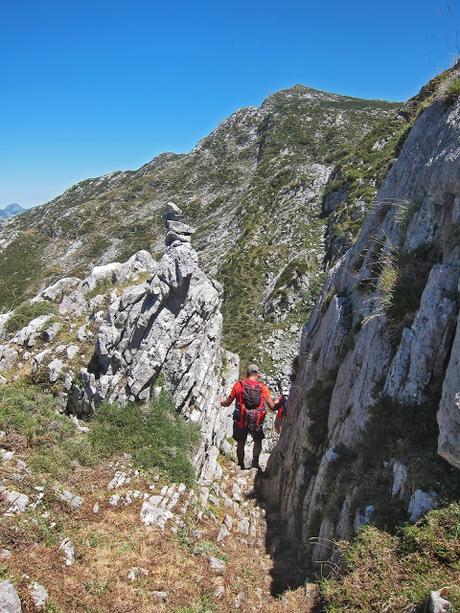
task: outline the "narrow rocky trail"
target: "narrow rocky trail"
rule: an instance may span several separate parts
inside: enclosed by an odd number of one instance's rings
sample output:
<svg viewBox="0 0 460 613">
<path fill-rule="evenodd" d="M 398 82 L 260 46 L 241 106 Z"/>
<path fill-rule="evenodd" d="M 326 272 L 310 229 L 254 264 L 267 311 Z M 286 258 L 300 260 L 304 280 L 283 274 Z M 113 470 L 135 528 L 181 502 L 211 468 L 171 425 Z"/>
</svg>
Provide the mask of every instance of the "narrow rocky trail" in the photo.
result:
<svg viewBox="0 0 460 613">
<path fill-rule="evenodd" d="M 0 505 L 2 520 L 0 571 L 17 589 L 23 611 L 93 611 L 118 613 L 160 611 L 175 613 L 223 613 L 229 611 L 256 612 L 314 611 L 318 595 L 316 586 L 309 584 L 290 590 L 277 555 L 271 558 L 270 549 L 277 554 L 279 545 L 273 533 L 277 518 L 261 506 L 254 491 L 257 470 L 240 470 L 230 457 L 220 455 L 221 476 L 211 483 L 189 487 L 165 482 L 159 475 L 147 477 L 134 468 L 128 455 L 96 467 L 78 470 L 62 483 L 38 480 L 28 469 L 26 453 L 14 453 L 4 457 L 1 468 L 2 486 Z M 14 497 L 25 504 L 14 504 Z M 271 535 L 267 534 L 267 524 L 271 526 Z M 41 596 L 36 598 L 38 584 Z"/>
</svg>

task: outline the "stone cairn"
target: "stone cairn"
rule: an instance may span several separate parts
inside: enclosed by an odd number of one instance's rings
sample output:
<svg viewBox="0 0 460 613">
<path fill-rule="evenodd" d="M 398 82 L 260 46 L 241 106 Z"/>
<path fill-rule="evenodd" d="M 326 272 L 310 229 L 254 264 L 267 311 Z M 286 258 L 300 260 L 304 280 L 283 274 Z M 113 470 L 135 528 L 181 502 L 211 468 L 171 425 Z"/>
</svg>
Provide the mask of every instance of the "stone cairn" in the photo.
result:
<svg viewBox="0 0 460 613">
<path fill-rule="evenodd" d="M 191 244 L 191 237 L 196 230 L 182 221 L 183 216 L 183 212 L 177 205 L 172 202 L 168 202 L 165 207 L 165 212 L 163 216 L 166 226 L 166 245 L 167 247 L 176 242 Z"/>
</svg>

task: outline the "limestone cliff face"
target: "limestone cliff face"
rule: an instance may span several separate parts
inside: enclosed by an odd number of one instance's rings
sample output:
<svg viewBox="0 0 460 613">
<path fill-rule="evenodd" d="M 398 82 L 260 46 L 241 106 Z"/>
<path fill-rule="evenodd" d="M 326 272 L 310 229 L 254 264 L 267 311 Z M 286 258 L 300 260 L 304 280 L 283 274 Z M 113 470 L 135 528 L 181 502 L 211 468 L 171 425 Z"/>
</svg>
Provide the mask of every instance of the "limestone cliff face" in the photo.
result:
<svg viewBox="0 0 460 613">
<path fill-rule="evenodd" d="M 459 304 L 460 244 L 460 104 L 438 101 L 425 110 L 413 127 L 399 157 L 382 186 L 357 241 L 331 271 L 309 321 L 303 328 L 298 373 L 290 391 L 288 419 L 260 485 L 263 495 L 279 508 L 286 539 L 298 542 L 313 560 L 327 559 L 333 552 L 329 539 L 350 538 L 357 527 L 368 520 L 388 528 L 406 520 L 414 521 L 441 499 L 456 496 L 460 480 L 460 377 L 459 372 L 460 348 Z"/>
</svg>

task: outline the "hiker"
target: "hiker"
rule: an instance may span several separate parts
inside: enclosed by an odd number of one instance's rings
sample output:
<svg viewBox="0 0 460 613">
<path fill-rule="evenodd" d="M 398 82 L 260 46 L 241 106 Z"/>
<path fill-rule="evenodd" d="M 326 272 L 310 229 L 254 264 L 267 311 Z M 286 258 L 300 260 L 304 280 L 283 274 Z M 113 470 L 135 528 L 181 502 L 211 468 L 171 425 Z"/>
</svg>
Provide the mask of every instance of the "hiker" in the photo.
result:
<svg viewBox="0 0 460 613">
<path fill-rule="evenodd" d="M 287 389 L 283 388 L 280 395 L 275 402 L 273 410 L 278 412 L 275 419 L 274 426 L 275 432 L 279 434 L 281 432 L 282 424 L 287 414 L 287 403 L 289 392 Z"/>
<path fill-rule="evenodd" d="M 251 434 L 254 443 L 253 452 L 252 467 L 259 468 L 259 458 L 261 451 L 264 434 L 262 425 L 266 414 L 266 404 L 272 411 L 274 406 L 269 390 L 260 380 L 260 372 L 258 366 L 254 364 L 250 364 L 247 369 L 247 378 L 239 381 L 234 385 L 228 399 L 221 399 L 221 406 L 228 407 L 236 399 L 236 407 L 233 413 L 233 437 L 237 444 L 237 454 L 238 464 L 241 469 L 245 468 L 244 461 L 245 445 L 248 434 Z"/>
</svg>

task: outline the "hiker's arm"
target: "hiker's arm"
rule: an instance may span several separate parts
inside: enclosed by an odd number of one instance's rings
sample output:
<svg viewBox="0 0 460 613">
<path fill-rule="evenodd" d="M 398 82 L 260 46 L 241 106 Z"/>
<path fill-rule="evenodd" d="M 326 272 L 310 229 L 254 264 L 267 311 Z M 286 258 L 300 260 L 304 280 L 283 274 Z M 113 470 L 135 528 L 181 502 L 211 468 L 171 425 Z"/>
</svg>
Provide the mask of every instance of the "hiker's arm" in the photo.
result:
<svg viewBox="0 0 460 613">
<path fill-rule="evenodd" d="M 235 386 L 234 386 L 228 398 L 223 398 L 221 399 L 220 404 L 222 407 L 226 407 L 230 406 L 236 397 L 236 391 Z"/>
<path fill-rule="evenodd" d="M 282 408 L 282 406 L 280 398 L 278 398 L 274 403 L 273 411 L 277 411 Z"/>
<path fill-rule="evenodd" d="M 267 387 L 264 384 L 263 392 L 264 398 L 267 405 L 271 411 L 273 411 L 275 405 L 272 399 L 269 391 Z"/>
</svg>

